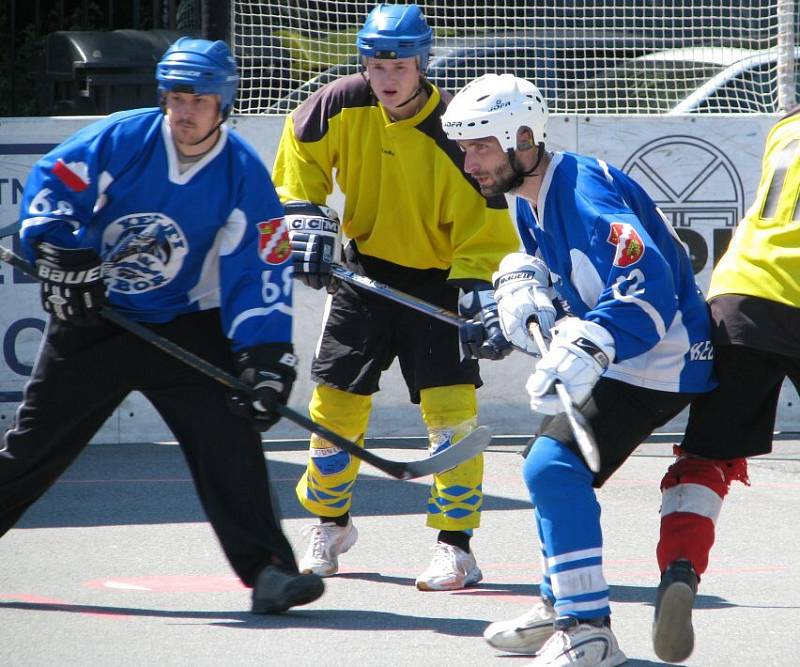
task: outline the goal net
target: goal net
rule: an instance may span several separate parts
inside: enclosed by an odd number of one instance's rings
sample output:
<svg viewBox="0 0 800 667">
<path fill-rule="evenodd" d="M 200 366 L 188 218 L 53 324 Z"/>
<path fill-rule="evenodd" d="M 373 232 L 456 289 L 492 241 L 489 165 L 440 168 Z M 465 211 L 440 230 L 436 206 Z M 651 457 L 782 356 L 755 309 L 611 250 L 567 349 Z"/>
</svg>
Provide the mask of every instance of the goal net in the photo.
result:
<svg viewBox="0 0 800 667">
<path fill-rule="evenodd" d="M 623 113 L 737 113 L 781 111 L 794 105 L 796 94 L 795 60 L 800 54 L 795 45 L 798 0 L 496 0 L 435 0 L 418 2 L 434 32 L 434 44 L 427 76 L 438 85 L 453 92 L 485 72 L 510 72 L 533 81 L 546 96 L 551 111 L 596 114 Z M 288 113 L 324 83 L 359 69 L 355 46 L 356 32 L 375 3 L 347 0 L 231 0 L 231 39 L 243 76 L 236 110 L 237 114 Z"/>
</svg>

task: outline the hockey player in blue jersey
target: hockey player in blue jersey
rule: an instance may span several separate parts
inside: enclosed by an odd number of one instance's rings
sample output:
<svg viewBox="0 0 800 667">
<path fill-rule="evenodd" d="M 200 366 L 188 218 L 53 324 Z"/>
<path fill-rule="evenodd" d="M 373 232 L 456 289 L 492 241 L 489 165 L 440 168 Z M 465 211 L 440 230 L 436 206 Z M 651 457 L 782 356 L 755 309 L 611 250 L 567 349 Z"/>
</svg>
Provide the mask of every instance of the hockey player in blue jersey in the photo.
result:
<svg viewBox="0 0 800 667">
<path fill-rule="evenodd" d="M 532 410 L 547 415 L 525 461 L 522 473 L 533 502 L 543 562 L 541 600 L 524 616 L 490 625 L 483 635 L 497 649 L 536 655 L 531 666 L 613 666 L 626 660 L 610 627 L 608 587 L 603 574 L 600 508 L 593 489 L 601 486 L 645 438 L 688 405 L 693 396 L 713 388 L 710 324 L 705 303 L 693 275 L 689 258 L 671 226 L 645 191 L 626 174 L 596 158 L 546 149 L 547 104 L 534 84 L 507 74 L 488 74 L 467 85 L 454 98 L 442 119 L 445 130 L 465 151 L 465 170 L 476 180 L 485 195 L 515 193 L 517 221 L 525 252 L 505 256 L 493 278 L 502 328 L 509 340 L 541 357 L 526 385 Z M 553 385 L 560 381 L 593 429 L 601 462 L 599 471 L 593 474 L 583 458 Z M 527 332 L 529 321 L 538 322 L 550 349 L 540 350 Z"/>
<path fill-rule="evenodd" d="M 160 107 L 117 113 L 86 127 L 38 160 L 26 183 L 20 214 L 22 248 L 42 279 L 42 303 L 50 318 L 34 371 L 12 428 L 4 436 L 0 459 L 0 534 L 5 534 L 71 463 L 129 392 L 139 390 L 149 399 L 175 435 L 189 465 L 203 507 L 235 572 L 252 591 L 254 613 L 275 613 L 317 599 L 325 588 L 319 576 L 298 574 L 296 560 L 273 507 L 260 434 L 279 419 L 273 405 L 286 402 L 296 374 L 292 342 L 291 259 L 283 211 L 268 172 L 256 152 L 224 124 L 232 108 L 238 84 L 237 66 L 225 43 L 182 37 L 168 49 L 156 69 Z M 228 396 L 224 387 L 101 317 L 104 306 L 122 313 L 253 385 L 259 400 L 255 404 L 240 395 Z"/>
</svg>

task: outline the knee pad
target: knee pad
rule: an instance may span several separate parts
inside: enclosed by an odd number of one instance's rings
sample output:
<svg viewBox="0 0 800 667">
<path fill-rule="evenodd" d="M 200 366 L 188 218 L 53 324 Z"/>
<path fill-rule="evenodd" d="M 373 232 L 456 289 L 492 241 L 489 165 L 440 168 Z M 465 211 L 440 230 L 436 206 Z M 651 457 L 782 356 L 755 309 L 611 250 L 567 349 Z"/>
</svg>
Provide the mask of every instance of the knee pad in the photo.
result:
<svg viewBox="0 0 800 667">
<path fill-rule="evenodd" d="M 317 385 L 313 392 L 309 406 L 309 412 L 313 421 L 351 440 L 356 440 L 364 436 L 367 428 L 371 405 L 372 397 L 368 395 L 359 395 L 324 385 Z"/>
<path fill-rule="evenodd" d="M 443 387 L 426 388 L 420 391 L 420 401 L 423 421 L 429 429 L 445 428 L 477 417 L 477 401 L 475 387 L 471 384 L 462 384 Z"/>
<path fill-rule="evenodd" d="M 423 389 L 420 393 L 422 417 L 427 427 L 429 439 L 429 453 L 432 455 L 451 445 L 455 444 L 477 427 L 477 403 L 474 385 L 454 385 L 447 387 L 440 387 Z"/>
</svg>

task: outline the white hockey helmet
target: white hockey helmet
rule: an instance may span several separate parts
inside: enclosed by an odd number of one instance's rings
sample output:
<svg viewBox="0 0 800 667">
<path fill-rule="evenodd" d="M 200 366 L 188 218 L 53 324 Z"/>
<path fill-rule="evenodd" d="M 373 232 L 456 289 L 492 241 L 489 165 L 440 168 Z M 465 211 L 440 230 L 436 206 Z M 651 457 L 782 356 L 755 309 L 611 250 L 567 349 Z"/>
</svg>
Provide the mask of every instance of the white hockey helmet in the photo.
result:
<svg viewBox="0 0 800 667">
<path fill-rule="evenodd" d="M 496 137 L 504 150 L 515 150 L 517 146 L 517 132 L 520 127 L 528 127 L 532 130 L 536 144 L 545 144 L 548 114 L 547 105 L 541 93 L 533 83 L 510 74 L 486 74 L 465 85 L 451 101 L 442 117 L 442 127 L 451 140 L 469 140 L 491 136 Z"/>
</svg>

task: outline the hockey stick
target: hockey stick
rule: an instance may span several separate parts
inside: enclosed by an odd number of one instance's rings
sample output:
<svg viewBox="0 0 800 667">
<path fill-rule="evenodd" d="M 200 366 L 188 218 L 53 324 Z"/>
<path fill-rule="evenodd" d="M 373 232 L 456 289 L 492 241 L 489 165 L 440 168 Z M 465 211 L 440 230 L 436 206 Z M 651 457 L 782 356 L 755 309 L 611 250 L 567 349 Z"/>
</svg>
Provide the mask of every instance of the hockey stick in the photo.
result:
<svg viewBox="0 0 800 667">
<path fill-rule="evenodd" d="M 408 462 L 391 461 L 378 456 L 282 404 L 278 403 L 274 406 L 278 413 L 309 431 L 327 440 L 343 450 L 398 479 L 408 480 L 442 472 L 468 460 L 480 453 L 489 445 L 492 437 L 487 427 L 480 426 L 457 443 L 425 459 Z M 150 343 L 193 368 L 232 389 L 252 396 L 253 390 L 251 386 L 166 338 L 155 333 L 143 325 L 105 306 L 100 312 L 104 318 Z M 37 280 L 41 280 L 34 268 L 25 260 L 0 245 L 0 259 L 17 268 Z"/>
<path fill-rule="evenodd" d="M 458 327 L 466 324 L 467 320 L 445 308 L 434 305 L 419 298 L 388 286 L 384 284 L 335 265 L 331 268 L 334 276 L 368 291 L 390 299 L 440 320 Z M 563 406 L 577 443 L 590 469 L 594 472 L 598 472 L 600 467 L 599 451 L 587 421 L 574 404 L 566 388 L 559 382 L 554 385 Z M 528 326 L 529 333 L 543 353 L 547 348 L 537 323 L 531 322 Z M 515 346 L 516 350 L 531 354 L 522 348 Z"/>
<path fill-rule="evenodd" d="M 566 387 L 560 382 L 554 382 L 556 392 L 561 402 L 579 448 L 590 470 L 595 473 L 600 470 L 600 457 L 598 448 L 590 427 L 584 416 L 573 402 Z M 547 352 L 547 346 L 538 323 L 531 318 L 527 324 L 528 333 L 543 353 Z"/>
<path fill-rule="evenodd" d="M 362 288 L 366 290 L 402 304 L 440 320 L 458 327 L 466 323 L 466 320 L 457 314 L 443 307 L 438 306 L 369 278 L 353 272 L 338 265 L 332 265 L 332 272 L 335 277 Z"/>
<path fill-rule="evenodd" d="M 19 231 L 20 225 L 18 221 L 0 229 L 0 238 L 7 236 L 11 236 Z"/>
</svg>

